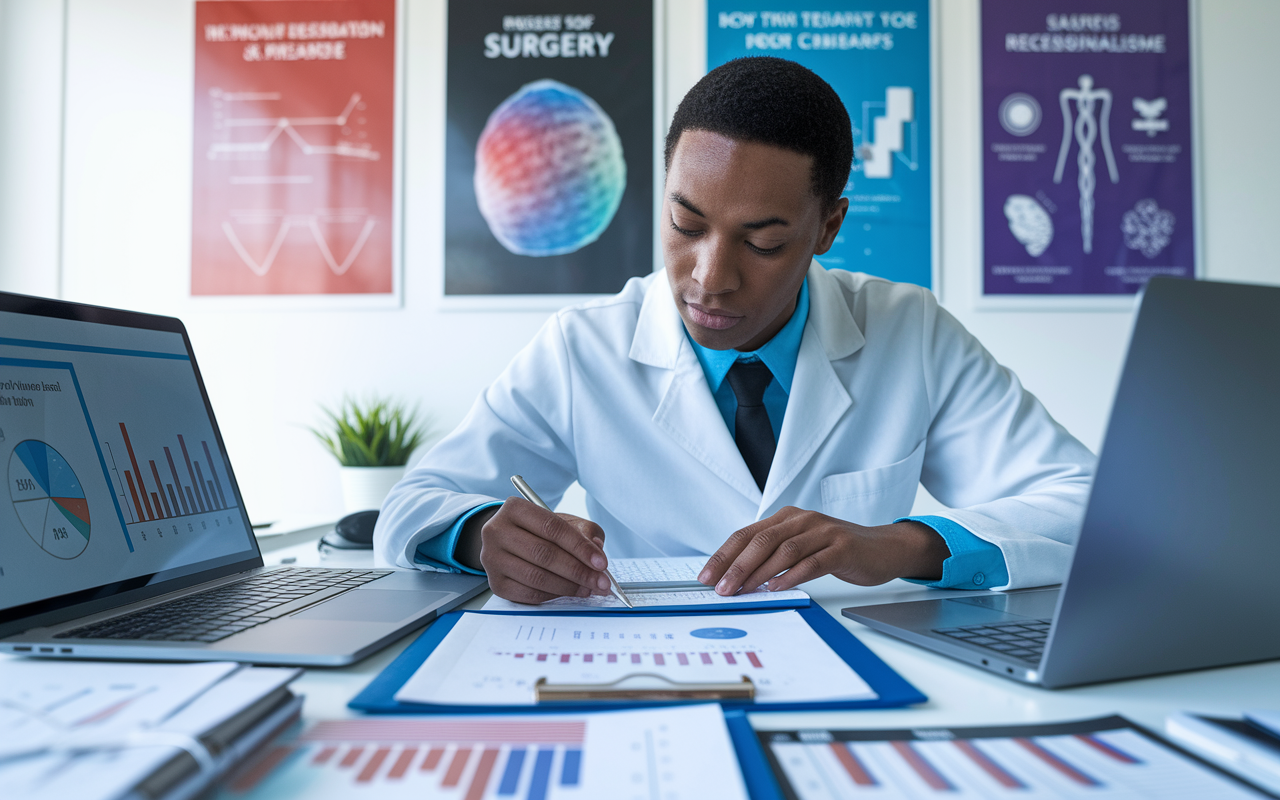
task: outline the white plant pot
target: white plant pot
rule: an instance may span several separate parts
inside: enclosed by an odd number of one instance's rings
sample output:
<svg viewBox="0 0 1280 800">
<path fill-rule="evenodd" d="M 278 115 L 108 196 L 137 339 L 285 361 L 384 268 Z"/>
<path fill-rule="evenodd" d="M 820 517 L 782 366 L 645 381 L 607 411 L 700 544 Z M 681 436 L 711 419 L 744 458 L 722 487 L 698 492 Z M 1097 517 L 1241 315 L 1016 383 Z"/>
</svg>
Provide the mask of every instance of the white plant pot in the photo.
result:
<svg viewBox="0 0 1280 800">
<path fill-rule="evenodd" d="M 405 466 L 391 466 L 389 467 L 340 467 L 340 475 L 346 512 L 353 513 L 358 511 L 379 509 L 392 488 L 405 474 Z"/>
</svg>

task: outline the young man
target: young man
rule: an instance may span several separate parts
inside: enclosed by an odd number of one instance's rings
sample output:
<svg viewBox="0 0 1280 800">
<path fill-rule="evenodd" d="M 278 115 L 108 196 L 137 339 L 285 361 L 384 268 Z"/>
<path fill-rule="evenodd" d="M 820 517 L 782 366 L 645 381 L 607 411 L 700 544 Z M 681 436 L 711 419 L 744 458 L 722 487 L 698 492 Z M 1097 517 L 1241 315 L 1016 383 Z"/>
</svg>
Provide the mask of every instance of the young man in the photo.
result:
<svg viewBox="0 0 1280 800">
<path fill-rule="evenodd" d="M 710 554 L 701 580 L 725 595 L 765 583 L 777 591 L 826 574 L 869 586 L 903 576 L 937 586 L 1003 589 L 1057 583 L 1064 577 L 1085 504 L 1095 459 L 923 288 L 820 267 L 812 258 L 829 250 L 848 209 L 843 193 L 853 159 L 849 117 L 835 92 L 815 74 L 792 62 L 763 57 L 733 61 L 707 74 L 680 103 L 668 134 L 661 225 L 665 272 L 629 281 L 620 294 L 558 312 L 477 402 L 466 419 L 403 478 L 383 506 L 374 539 L 380 560 L 397 565 L 484 571 L 495 594 L 517 602 L 538 603 L 559 596 L 607 592 L 605 542 L 614 557 Z M 521 474 L 553 507 L 575 478 L 586 490 L 590 521 L 546 511 L 510 493 L 512 474 Z M 936 517 L 907 519 L 920 482 L 952 510 Z"/>
</svg>

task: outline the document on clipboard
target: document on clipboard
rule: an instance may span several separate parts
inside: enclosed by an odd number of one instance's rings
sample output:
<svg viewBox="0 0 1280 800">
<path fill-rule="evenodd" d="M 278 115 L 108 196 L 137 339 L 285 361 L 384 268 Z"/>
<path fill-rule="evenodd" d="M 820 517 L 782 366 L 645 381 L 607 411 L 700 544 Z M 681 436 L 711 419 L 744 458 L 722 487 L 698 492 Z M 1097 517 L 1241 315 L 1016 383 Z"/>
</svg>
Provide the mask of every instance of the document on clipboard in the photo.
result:
<svg viewBox="0 0 1280 800">
<path fill-rule="evenodd" d="M 634 605 L 634 610 L 681 609 L 727 607 L 779 607 L 808 605 L 809 594 L 797 589 L 773 592 L 760 588 L 727 597 L 717 594 L 712 586 L 701 584 L 696 578 L 708 560 L 706 556 L 630 558 L 610 559 L 609 568 Z M 578 612 L 627 610 L 626 606 L 614 596 L 560 597 L 539 605 L 520 604 L 493 595 L 482 608 L 487 611 L 567 611 Z"/>
<path fill-rule="evenodd" d="M 536 705 L 535 688 L 540 678 L 550 684 L 595 684 L 606 686 L 640 673 L 677 683 L 734 683 L 750 677 L 756 704 L 874 699 L 878 694 L 793 610 L 747 614 L 611 616 L 465 614 L 395 696 L 397 702 L 476 706 Z"/>
</svg>

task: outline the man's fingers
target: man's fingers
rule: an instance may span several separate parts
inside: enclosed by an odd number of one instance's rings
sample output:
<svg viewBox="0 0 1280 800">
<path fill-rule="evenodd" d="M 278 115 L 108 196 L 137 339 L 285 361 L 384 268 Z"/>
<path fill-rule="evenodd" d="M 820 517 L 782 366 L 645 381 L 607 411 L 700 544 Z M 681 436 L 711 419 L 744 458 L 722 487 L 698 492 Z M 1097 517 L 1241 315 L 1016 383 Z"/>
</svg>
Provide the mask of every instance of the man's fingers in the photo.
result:
<svg viewBox="0 0 1280 800">
<path fill-rule="evenodd" d="M 705 585 L 717 585 L 726 572 L 752 540 L 757 531 L 768 527 L 768 520 L 763 520 L 734 532 L 717 551 L 709 557 L 703 569 L 698 576 L 698 580 Z"/>
<path fill-rule="evenodd" d="M 507 577 L 503 576 L 499 578 L 490 578 L 490 587 L 496 595 L 513 602 L 535 605 L 540 604 L 564 595 L 553 594 L 527 586 Z M 586 589 L 578 587 L 579 594 L 572 596 L 586 596 Z"/>
<path fill-rule="evenodd" d="M 520 498 L 507 499 L 505 506 L 511 506 L 513 522 L 528 531 L 555 544 L 588 567 L 597 570 L 603 570 L 608 564 L 602 548 L 581 533 L 578 527 L 557 515 Z M 594 529 L 593 534 L 602 538 L 604 533 L 593 523 L 582 521 Z"/>
<path fill-rule="evenodd" d="M 608 582 L 603 573 L 592 569 L 554 542 L 523 530 L 517 530 L 507 536 L 503 544 L 504 550 L 520 562 L 557 577 L 558 579 L 591 589 L 608 589 Z M 526 579 L 517 572 L 513 577 L 527 585 L 549 590 L 549 586 Z M 525 568 L 518 564 L 513 567 L 519 571 Z M 573 591 L 561 591 L 561 594 L 573 594 Z"/>
<path fill-rule="evenodd" d="M 724 571 L 724 575 L 716 585 L 716 592 L 723 596 L 730 596 L 742 589 L 753 589 L 768 578 L 761 578 L 759 582 L 750 582 L 751 576 L 763 571 L 766 564 L 780 549 L 782 558 L 798 560 L 801 556 L 797 543 L 791 540 L 805 531 L 802 523 L 797 517 L 776 515 L 761 523 L 770 523 L 755 533 L 733 562 Z M 758 524 L 742 530 L 747 531 L 762 524 Z"/>
<path fill-rule="evenodd" d="M 776 590 L 772 581 L 783 574 L 788 574 L 799 565 L 825 549 L 828 543 L 820 536 L 801 533 L 782 540 L 764 562 L 752 572 L 742 583 L 743 588 L 751 590 L 769 581 L 771 589 Z"/>
<path fill-rule="evenodd" d="M 823 550 L 802 560 L 780 575 L 768 579 L 768 590 L 772 592 L 786 591 L 806 582 L 828 574 L 833 570 L 828 566 L 825 556 L 827 551 Z"/>
<path fill-rule="evenodd" d="M 491 560 L 490 574 L 496 573 L 506 579 L 530 588 L 557 596 L 579 596 L 580 590 L 589 591 L 591 586 L 561 575 L 549 569 L 544 565 L 532 561 L 517 552 L 506 551 Z"/>
</svg>

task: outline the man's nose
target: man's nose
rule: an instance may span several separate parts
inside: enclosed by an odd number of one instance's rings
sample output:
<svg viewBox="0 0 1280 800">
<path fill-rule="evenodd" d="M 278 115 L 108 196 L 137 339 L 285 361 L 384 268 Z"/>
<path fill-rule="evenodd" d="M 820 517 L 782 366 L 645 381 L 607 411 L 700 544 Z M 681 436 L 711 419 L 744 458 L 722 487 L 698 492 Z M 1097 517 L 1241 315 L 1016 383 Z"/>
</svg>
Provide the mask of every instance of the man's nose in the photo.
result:
<svg viewBox="0 0 1280 800">
<path fill-rule="evenodd" d="M 693 277 L 708 294 L 722 294 L 736 290 L 740 284 L 740 277 L 730 244 L 724 237 L 708 236 L 697 250 L 697 263 L 693 272 Z"/>
</svg>

